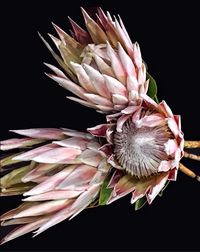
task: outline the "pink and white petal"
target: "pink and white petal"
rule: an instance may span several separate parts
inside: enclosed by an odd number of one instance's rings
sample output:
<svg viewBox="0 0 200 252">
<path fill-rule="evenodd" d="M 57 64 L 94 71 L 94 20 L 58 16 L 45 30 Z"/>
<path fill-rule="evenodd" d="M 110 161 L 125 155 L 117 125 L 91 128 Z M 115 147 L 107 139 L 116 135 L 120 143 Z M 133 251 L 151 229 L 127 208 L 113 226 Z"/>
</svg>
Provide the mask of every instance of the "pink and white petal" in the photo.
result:
<svg viewBox="0 0 200 252">
<path fill-rule="evenodd" d="M 127 76 L 127 87 L 128 91 L 132 91 L 133 90 L 137 92 L 138 92 L 138 89 L 139 85 L 138 81 L 135 76 L 131 75 L 133 76 Z"/>
<path fill-rule="evenodd" d="M 135 76 L 135 77 L 137 76 L 136 72 L 135 67 L 131 59 L 125 51 L 119 42 L 118 43 L 118 53 L 122 64 L 127 74 L 127 76 Z"/>
<path fill-rule="evenodd" d="M 118 119 L 117 124 L 116 131 L 118 132 L 122 132 L 122 128 L 124 124 L 131 116 L 130 114 L 126 115 L 123 115 Z"/>
<path fill-rule="evenodd" d="M 169 173 L 165 173 L 158 176 L 157 177 L 154 183 L 146 194 L 146 197 L 149 204 L 153 203 L 152 202 L 162 189 L 165 185 L 168 179 Z"/>
<path fill-rule="evenodd" d="M 128 103 L 128 99 L 124 96 L 117 94 L 113 94 L 112 96 L 112 100 L 114 104 L 122 105 L 126 105 Z"/>
<path fill-rule="evenodd" d="M 162 160 L 158 168 L 158 172 L 166 172 L 170 170 L 171 168 L 172 170 L 172 161 L 170 160 L 166 161 L 168 160 Z"/>
<path fill-rule="evenodd" d="M 115 106 L 114 104 L 114 110 L 119 111 L 123 110 L 126 106 L 127 105 L 120 105 L 116 104 Z"/>
<path fill-rule="evenodd" d="M 159 125 L 163 123 L 165 120 L 162 115 L 161 115 L 157 113 L 157 115 L 155 112 L 155 114 L 147 116 L 145 116 L 141 119 L 136 121 L 135 123 L 137 128 L 146 127 L 154 127 Z"/>
<path fill-rule="evenodd" d="M 33 158 L 34 161 L 41 163 L 53 163 L 68 164 L 73 161 L 76 157 L 82 153 L 83 152 L 79 149 L 66 147 L 58 147 L 58 148 L 47 151 Z"/>
<path fill-rule="evenodd" d="M 13 216 L 15 217 L 12 218 L 19 218 L 31 216 L 37 216 L 46 215 L 54 212 L 60 210 L 66 206 L 67 206 L 68 202 L 68 200 L 66 199 L 64 200 L 60 200 L 50 201 L 38 204 L 39 205 L 33 206 Z"/>
<path fill-rule="evenodd" d="M 134 204 L 136 201 L 144 196 L 145 196 L 145 194 L 148 189 L 149 188 L 146 189 L 145 187 L 146 190 L 141 191 L 135 190 L 132 192 L 131 203 L 132 204 Z"/>
<path fill-rule="evenodd" d="M 107 53 L 111 61 L 111 66 L 115 74 L 115 75 L 120 82 L 125 85 L 126 81 L 126 75 L 125 70 L 124 70 L 121 62 L 114 50 L 109 43 L 108 41 L 107 43 Z"/>
<path fill-rule="evenodd" d="M 85 96 L 85 98 L 91 102 L 95 104 L 106 106 L 111 107 L 113 106 L 112 102 L 108 99 L 99 95 L 87 93 L 83 95 Z"/>
<path fill-rule="evenodd" d="M 133 124 L 134 123 L 139 120 L 140 116 L 141 118 L 141 113 L 142 109 L 140 106 L 135 112 L 134 114 L 133 112 L 132 119 Z"/>
<path fill-rule="evenodd" d="M 83 210 L 88 206 L 89 206 L 92 201 L 96 198 L 99 192 L 101 184 L 95 183 L 97 184 L 91 184 L 87 190 L 81 194 L 78 198 L 73 204 L 71 208 L 72 208 L 72 212 L 73 210 L 75 211 L 73 215 L 70 219 L 70 220 L 80 213 Z"/>
<path fill-rule="evenodd" d="M 94 127 L 90 128 L 86 128 L 88 129 L 86 130 L 94 136 L 101 137 L 106 137 L 106 132 L 109 126 L 108 124 L 101 124 Z"/>
<path fill-rule="evenodd" d="M 58 146 L 55 144 L 48 144 L 44 145 L 40 147 L 34 149 L 21 154 L 14 157 L 13 160 L 27 161 L 31 160 L 35 157 L 45 152 L 56 148 Z"/>
<path fill-rule="evenodd" d="M 106 85 L 108 89 L 111 94 L 117 94 L 127 97 L 127 92 L 125 86 L 120 82 L 114 78 L 107 75 L 103 75 L 103 76 L 105 80 Z"/>
<path fill-rule="evenodd" d="M 78 165 L 71 165 L 69 166 L 56 174 L 50 177 L 45 181 L 40 184 L 36 185 L 35 187 L 28 191 L 23 194 L 25 196 L 30 196 L 39 194 L 50 191 L 54 190 L 56 186 L 64 180 L 77 166 Z"/>
<path fill-rule="evenodd" d="M 164 114 L 166 117 L 173 117 L 174 116 L 171 109 L 170 108 L 164 100 L 158 105 L 158 106 Z"/>
<path fill-rule="evenodd" d="M 95 167 L 87 165 L 80 165 L 66 178 L 59 184 L 56 187 L 56 189 L 69 190 L 76 190 L 77 187 L 80 186 L 87 184 L 92 178 L 95 174 L 97 170 Z"/>
<path fill-rule="evenodd" d="M 122 113 L 121 112 L 117 112 L 117 113 L 107 115 L 106 117 L 106 121 L 108 122 L 117 121 L 117 119 Z"/>
<path fill-rule="evenodd" d="M 138 69 L 142 66 L 142 58 L 140 48 L 138 43 L 137 42 L 133 44 L 133 58 L 134 62 Z"/>
<path fill-rule="evenodd" d="M 33 129 L 15 130 L 9 130 L 12 132 L 29 137 L 34 138 L 38 138 L 48 140 L 59 139 L 63 137 L 63 134 L 61 130 L 56 128 L 33 128 Z"/>
<path fill-rule="evenodd" d="M 51 69 L 57 76 L 62 78 L 66 78 L 66 76 L 61 70 L 54 66 L 50 64 L 46 63 L 43 64 L 45 65 Z"/>
<path fill-rule="evenodd" d="M 96 105 L 97 110 L 96 111 L 100 113 L 108 113 L 114 111 L 114 108 L 112 107 L 110 107 L 102 105 Z"/>
<path fill-rule="evenodd" d="M 28 197 L 28 198 L 23 199 L 23 201 L 38 201 L 55 200 L 68 199 L 75 198 L 80 195 L 83 191 L 81 190 L 54 190 L 56 191 L 51 191 L 36 195 Z"/>
<path fill-rule="evenodd" d="M 173 118 L 168 118 L 168 121 L 167 119 L 169 129 L 170 129 L 176 138 L 180 135 L 179 134 L 180 131 L 177 124 Z"/>
<path fill-rule="evenodd" d="M 128 114 L 126 115 L 131 114 L 132 114 L 136 112 L 140 107 L 138 106 L 129 106 L 127 107 L 121 111 L 123 115 L 124 114 Z"/>
<path fill-rule="evenodd" d="M 90 79 L 91 82 L 95 89 L 99 94 L 100 95 L 107 98 L 110 98 L 110 93 L 105 83 L 105 81 L 102 75 L 97 70 L 90 66 L 86 64 L 83 64 L 83 66 Z"/>
<path fill-rule="evenodd" d="M 164 145 L 164 149 L 167 155 L 171 155 L 175 154 L 176 151 L 178 147 L 177 140 L 175 139 L 169 139 Z"/>
<path fill-rule="evenodd" d="M 130 45 L 132 45 L 132 42 L 126 29 L 122 20 L 120 16 L 118 14 L 119 22 L 123 31 L 126 36 L 128 41 L 129 41 Z"/>
<path fill-rule="evenodd" d="M 79 64 L 71 61 L 70 63 L 72 66 L 76 74 L 80 84 L 85 90 L 93 93 L 96 93 L 96 90 L 92 84 L 89 77 L 86 72 L 82 66 L 82 65 Z"/>
<path fill-rule="evenodd" d="M 1 141 L 0 144 L 0 150 L 5 151 L 5 150 L 9 150 L 17 148 L 21 148 L 31 146 L 42 142 L 45 140 L 40 139 L 24 138 L 12 138 L 14 139 L 5 140 Z"/>
<path fill-rule="evenodd" d="M 66 128 L 62 128 L 62 130 L 63 134 L 69 136 L 74 137 L 78 137 L 91 140 L 91 139 L 95 139 L 94 138 L 91 134 L 85 132 L 81 132 L 79 131 Z"/>
<path fill-rule="evenodd" d="M 47 76 L 55 81 L 61 86 L 74 94 L 83 99 L 85 99 L 84 95 L 85 91 L 82 87 L 79 86 L 67 78 L 63 78 L 50 74 L 46 74 Z"/>
<path fill-rule="evenodd" d="M 38 228 L 47 221 L 48 221 L 49 217 L 43 217 L 31 223 L 29 223 L 25 225 L 21 226 L 16 229 L 15 229 L 9 233 L 2 239 L 0 243 L 1 245 L 5 243 L 21 236 L 34 230 Z"/>
<path fill-rule="evenodd" d="M 85 164 L 92 166 L 97 167 L 102 159 L 102 154 L 98 151 L 97 151 L 86 149 L 86 150 L 82 152 L 82 153 L 76 160 L 77 162 Z"/>
<path fill-rule="evenodd" d="M 138 70 L 138 75 L 137 80 L 138 78 L 138 83 L 143 85 L 145 83 L 146 79 L 146 67 L 144 63 L 142 63 L 142 65 Z"/>
<path fill-rule="evenodd" d="M 95 56 L 93 56 L 100 72 L 103 74 L 109 75 L 110 76 L 115 77 L 115 75 L 111 67 L 100 57 L 96 54 L 93 55 Z"/>
<path fill-rule="evenodd" d="M 89 141 L 89 139 L 87 139 L 79 137 L 72 137 L 59 141 L 54 141 L 53 143 L 63 147 L 76 148 L 82 150 L 86 149 L 86 147 Z"/>
</svg>

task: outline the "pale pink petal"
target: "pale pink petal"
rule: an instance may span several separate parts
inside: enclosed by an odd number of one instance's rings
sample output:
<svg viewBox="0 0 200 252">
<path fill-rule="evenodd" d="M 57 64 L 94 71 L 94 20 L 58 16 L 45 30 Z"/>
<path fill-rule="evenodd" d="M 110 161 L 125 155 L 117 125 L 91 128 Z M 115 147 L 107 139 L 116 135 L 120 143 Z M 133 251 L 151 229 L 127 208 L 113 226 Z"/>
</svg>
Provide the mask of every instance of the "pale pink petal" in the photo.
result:
<svg viewBox="0 0 200 252">
<path fill-rule="evenodd" d="M 90 186 L 87 191 L 83 192 L 73 204 L 71 208 L 75 211 L 75 212 L 71 218 L 70 219 L 74 218 L 77 215 L 89 205 L 97 196 L 99 192 L 101 184 L 95 183 L 97 184 L 90 185 Z"/>
<path fill-rule="evenodd" d="M 56 128 L 33 128 L 33 129 L 15 130 L 9 130 L 12 132 L 29 137 L 34 138 L 46 139 L 48 140 L 59 139 L 63 137 L 63 134 L 61 130 Z"/>
<path fill-rule="evenodd" d="M 107 53 L 110 58 L 111 62 L 111 66 L 115 74 L 115 75 L 119 81 L 123 84 L 127 83 L 126 82 L 126 74 L 124 70 L 121 62 L 114 50 L 109 43 L 108 41 L 107 44 Z"/>
<path fill-rule="evenodd" d="M 102 74 L 105 74 L 110 76 L 115 77 L 115 75 L 111 67 L 100 57 L 96 54 L 94 54 L 94 58 L 99 70 Z"/>
<path fill-rule="evenodd" d="M 106 113 L 111 112 L 115 109 L 112 107 L 101 105 L 96 105 L 96 107 L 98 110 L 97 111 L 101 113 Z"/>
<path fill-rule="evenodd" d="M 85 139 L 80 137 L 70 137 L 70 138 L 59 141 L 54 141 L 53 143 L 63 147 L 76 148 L 82 150 L 84 150 L 85 149 L 87 144 L 89 141 L 89 139 Z"/>
<path fill-rule="evenodd" d="M 128 103 L 128 99 L 124 96 L 117 94 L 113 94 L 112 96 L 112 100 L 114 104 L 124 105 Z"/>
<path fill-rule="evenodd" d="M 92 84 L 89 77 L 86 72 L 82 66 L 82 65 L 79 64 L 71 61 L 72 62 L 70 62 L 73 68 L 76 73 L 77 76 L 80 84 L 85 90 L 93 93 L 96 93 L 96 90 Z"/>
<path fill-rule="evenodd" d="M 158 113 L 153 114 L 148 116 L 145 116 L 141 119 L 136 121 L 135 123 L 137 128 L 146 127 L 154 127 L 159 125 L 163 123 L 165 119 L 164 120 L 163 116 Z"/>
<path fill-rule="evenodd" d="M 60 210 L 66 206 L 67 206 L 68 202 L 68 200 L 64 199 L 66 200 L 60 200 L 50 201 L 33 206 L 13 216 L 15 217 L 12 218 L 18 218 L 32 216 L 38 216 L 47 214 Z"/>
<path fill-rule="evenodd" d="M 133 56 L 134 62 L 138 69 L 142 66 L 142 58 L 140 48 L 138 43 L 137 42 L 133 44 Z"/>
<path fill-rule="evenodd" d="M 146 79 L 146 67 L 144 63 L 141 64 L 143 65 L 139 68 L 138 73 L 138 83 L 143 85 L 145 83 Z"/>
<path fill-rule="evenodd" d="M 114 78 L 106 75 L 103 75 L 106 83 L 106 85 L 110 93 L 114 94 L 118 94 L 126 97 L 127 95 L 126 89 L 124 85 L 120 82 Z"/>
<path fill-rule="evenodd" d="M 90 128 L 87 128 L 87 131 L 91 133 L 93 135 L 99 137 L 104 137 L 106 136 L 106 132 L 108 128 L 108 124 L 101 124 L 94 127 Z"/>
<path fill-rule="evenodd" d="M 17 148 L 21 148 L 31 146 L 42 142 L 45 140 L 40 139 L 24 138 L 12 138 L 14 139 L 5 140 L 0 142 L 0 150 L 6 151 L 4 150 L 9 150 Z"/>
<path fill-rule="evenodd" d="M 83 99 L 85 99 L 84 95 L 85 91 L 82 87 L 79 86 L 67 78 L 63 78 L 56 76 L 52 74 L 46 74 L 47 76 L 57 82 L 59 85 L 68 90 L 79 97 Z"/>
<path fill-rule="evenodd" d="M 16 156 L 16 157 L 13 158 L 13 160 L 17 160 L 26 161 L 32 160 L 32 159 L 40 154 L 41 154 L 45 152 L 56 148 L 58 146 L 55 144 L 47 144 L 45 145 L 44 145 L 40 147 L 34 149 L 21 154 Z"/>
<path fill-rule="evenodd" d="M 169 139 L 164 145 L 165 151 L 167 155 L 173 155 L 177 149 L 178 147 L 178 145 L 176 139 Z"/>
<path fill-rule="evenodd" d="M 119 42 L 118 44 L 118 53 L 124 69 L 125 69 L 125 70 L 127 74 L 127 76 L 135 76 L 135 77 L 137 76 L 136 72 L 135 67 L 131 59 L 128 55 L 123 48 Z"/>
<path fill-rule="evenodd" d="M 123 114 L 132 114 L 136 112 L 139 108 L 139 106 L 129 106 L 127 107 L 121 111 Z"/>
<path fill-rule="evenodd" d="M 86 150 L 82 152 L 82 153 L 77 159 L 78 162 L 81 162 L 88 165 L 92 166 L 97 167 L 102 159 L 102 154 L 98 151 L 90 150 L 86 149 Z"/>
<path fill-rule="evenodd" d="M 106 106 L 111 107 L 113 106 L 112 102 L 108 99 L 99 95 L 86 93 L 84 96 L 86 97 L 86 99 L 95 104 Z"/>
<path fill-rule="evenodd" d="M 165 172 L 169 171 L 172 167 L 172 163 L 171 160 L 166 161 L 168 160 L 162 160 L 158 168 L 158 172 Z"/>
<path fill-rule="evenodd" d="M 178 137 L 180 131 L 177 125 L 177 124 L 173 118 L 168 118 L 168 126 L 176 138 L 177 137 Z"/>
<path fill-rule="evenodd" d="M 38 220 L 33 222 L 19 227 L 20 228 L 15 229 L 9 233 L 1 240 L 1 244 L 5 243 L 6 242 L 10 241 L 34 230 L 38 228 L 47 221 L 48 221 L 49 217 L 43 217 Z"/>
<path fill-rule="evenodd" d="M 51 191 L 44 193 L 28 197 L 28 198 L 23 199 L 23 201 L 39 201 L 54 200 L 69 199 L 74 198 L 80 195 L 83 192 L 80 190 L 54 190 L 56 191 Z"/>
<path fill-rule="evenodd" d="M 112 149 L 112 144 L 108 143 L 109 144 L 105 144 L 99 148 L 99 151 L 101 151 L 107 155 L 105 156 L 110 156 L 111 155 L 113 150 Z"/>
<path fill-rule="evenodd" d="M 166 117 L 173 117 L 173 114 L 170 108 L 164 100 L 157 106 L 162 110 L 162 111 Z"/>
<path fill-rule="evenodd" d="M 118 119 L 117 124 L 116 131 L 118 132 L 122 132 L 122 128 L 125 122 L 129 119 L 131 115 L 123 115 Z"/>
<path fill-rule="evenodd" d="M 59 184 L 56 187 L 56 189 L 72 190 L 76 190 L 77 187 L 80 186 L 84 185 L 89 182 L 90 182 L 92 178 L 95 174 L 97 170 L 95 167 L 87 165 L 80 165 L 65 179 Z"/>
<path fill-rule="evenodd" d="M 48 179 L 42 183 L 37 185 L 32 189 L 25 193 L 24 192 L 24 196 L 34 195 L 39 194 L 50 191 L 54 190 L 56 186 L 64 180 L 77 166 L 75 165 L 71 165 L 56 174 L 52 176 Z"/>
<path fill-rule="evenodd" d="M 85 70 L 89 77 L 92 84 L 98 93 L 102 96 L 108 98 L 110 98 L 110 92 L 109 92 L 107 87 L 105 83 L 105 81 L 102 75 L 96 70 L 92 67 L 86 64 L 83 64 L 83 66 Z"/>
<path fill-rule="evenodd" d="M 51 69 L 57 76 L 62 78 L 66 78 L 66 76 L 61 70 L 54 66 L 50 64 L 44 63 L 44 65 L 45 65 Z"/>
<path fill-rule="evenodd" d="M 71 200 L 67 206 L 63 209 L 59 211 L 54 215 L 45 223 L 37 230 L 35 235 L 34 236 L 34 237 L 39 234 L 43 232 L 49 228 L 57 224 L 66 219 L 72 215 L 74 211 L 71 211 L 71 205 L 73 204 L 73 200 Z"/>
<path fill-rule="evenodd" d="M 58 163 L 63 164 L 67 163 L 68 164 L 72 161 L 79 155 L 81 154 L 81 150 L 79 149 L 74 148 L 70 148 L 58 147 L 58 148 L 50 150 L 38 155 L 39 156 L 34 157 L 33 160 L 40 163 Z"/>
<path fill-rule="evenodd" d="M 138 81 L 136 77 L 132 75 L 133 76 L 127 76 L 127 87 L 128 91 L 132 91 L 133 90 L 137 92 L 138 92 L 138 88 L 139 86 Z"/>
<path fill-rule="evenodd" d="M 108 158 L 107 162 L 112 166 L 117 169 L 122 170 L 124 169 L 117 163 L 117 162 L 114 154 L 113 154 Z"/>
<path fill-rule="evenodd" d="M 78 137 L 88 139 L 90 140 L 94 138 L 91 134 L 85 132 L 81 132 L 79 131 L 66 128 L 62 128 L 63 135 L 64 134 L 68 136 L 74 137 Z"/>
</svg>

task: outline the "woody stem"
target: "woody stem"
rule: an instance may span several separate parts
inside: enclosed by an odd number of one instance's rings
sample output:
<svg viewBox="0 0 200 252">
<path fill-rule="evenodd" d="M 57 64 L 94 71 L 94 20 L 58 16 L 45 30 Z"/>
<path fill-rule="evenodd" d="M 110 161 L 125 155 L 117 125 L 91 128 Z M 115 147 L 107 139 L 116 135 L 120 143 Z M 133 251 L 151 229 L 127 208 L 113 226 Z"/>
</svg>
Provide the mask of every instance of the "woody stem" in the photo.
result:
<svg viewBox="0 0 200 252">
<path fill-rule="evenodd" d="M 192 171 L 181 163 L 179 164 L 179 168 L 183 173 L 192 178 L 197 179 L 198 182 L 200 182 L 200 176 L 197 175 Z"/>
<path fill-rule="evenodd" d="M 187 148 L 200 148 L 200 141 L 185 141 L 184 143 L 184 147 Z"/>
<path fill-rule="evenodd" d="M 185 151 L 184 152 L 184 157 L 187 158 L 195 160 L 200 161 L 200 156 L 198 155 L 192 154 Z"/>
</svg>

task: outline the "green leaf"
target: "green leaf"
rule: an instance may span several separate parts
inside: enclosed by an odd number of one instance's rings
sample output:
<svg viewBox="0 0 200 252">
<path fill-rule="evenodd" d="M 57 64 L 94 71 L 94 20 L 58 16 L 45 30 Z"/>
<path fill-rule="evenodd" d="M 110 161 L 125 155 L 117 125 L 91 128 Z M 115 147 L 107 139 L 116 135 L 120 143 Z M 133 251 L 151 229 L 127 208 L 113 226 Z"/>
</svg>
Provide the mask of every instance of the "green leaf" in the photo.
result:
<svg viewBox="0 0 200 252">
<path fill-rule="evenodd" d="M 99 199 L 99 205 L 106 205 L 107 202 L 113 189 L 111 188 L 107 188 L 108 184 L 110 180 L 110 176 L 108 176 L 104 181 L 101 187 Z"/>
<path fill-rule="evenodd" d="M 153 99 L 158 103 L 157 94 L 157 85 L 155 80 L 148 72 L 147 74 L 147 79 L 149 79 L 149 87 L 147 93 L 147 95 Z"/>
<path fill-rule="evenodd" d="M 135 202 L 135 209 L 136 211 L 140 209 L 145 205 L 147 201 L 145 196 L 139 199 Z"/>
</svg>

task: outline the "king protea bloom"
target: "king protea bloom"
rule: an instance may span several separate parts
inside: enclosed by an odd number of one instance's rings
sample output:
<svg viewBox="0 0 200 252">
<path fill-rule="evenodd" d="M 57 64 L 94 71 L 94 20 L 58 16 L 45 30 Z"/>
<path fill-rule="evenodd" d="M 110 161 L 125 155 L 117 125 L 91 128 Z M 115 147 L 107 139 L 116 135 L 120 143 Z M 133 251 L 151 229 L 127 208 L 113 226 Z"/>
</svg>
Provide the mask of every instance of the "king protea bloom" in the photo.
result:
<svg viewBox="0 0 200 252">
<path fill-rule="evenodd" d="M 53 25 L 60 39 L 50 35 L 51 38 L 59 51 L 61 56 L 57 55 L 46 41 L 42 38 L 47 47 L 63 69 L 63 72 L 53 65 L 46 64 L 55 74 L 46 74 L 57 83 L 74 94 L 78 97 L 66 97 L 85 106 L 93 108 L 100 112 L 107 113 L 121 110 L 130 104 L 134 105 L 140 103 L 140 94 L 147 94 L 149 81 L 146 77 L 146 67 L 142 59 L 140 48 L 137 42 L 132 44 L 131 40 L 120 17 L 118 21 L 115 17 L 114 22 L 109 13 L 105 15 L 101 8 L 98 8 L 97 19 L 97 23 L 89 16 L 83 8 L 81 9 L 84 17 L 87 32 L 81 28 L 70 18 L 73 30 L 72 37 L 66 33 L 54 23 Z"/>
<path fill-rule="evenodd" d="M 1 181 L 1 195 L 6 196 L 23 194 L 23 204 L 1 216 L 1 226 L 14 225 L 20 225 L 2 239 L 1 244 L 32 231 L 37 235 L 54 225 L 66 219 L 72 218 L 86 208 L 109 204 L 127 194 L 131 194 L 131 204 L 135 203 L 135 209 L 140 209 L 147 201 L 150 205 L 157 195 L 163 191 L 169 181 L 176 181 L 179 169 L 187 175 L 200 181 L 200 177 L 180 163 L 181 157 L 186 157 L 199 160 L 199 156 L 186 152 L 184 148 L 195 148 L 200 147 L 200 141 L 185 141 L 181 129 L 181 120 L 179 115 L 174 115 L 165 101 L 157 103 L 155 80 L 148 74 L 147 79 L 145 65 L 142 60 L 138 43 L 132 44 L 130 39 L 121 19 L 113 21 L 109 13 L 105 15 L 103 11 L 98 9 L 97 23 L 89 17 L 86 12 L 82 9 L 88 33 L 70 19 L 74 30 L 73 38 L 54 25 L 60 37 L 60 40 L 51 36 L 58 48 L 62 58 L 53 52 L 49 44 L 45 43 L 64 70 L 66 74 L 54 66 L 47 64 L 57 75 L 48 75 L 78 97 L 69 98 L 86 106 L 91 107 L 100 112 L 107 113 L 106 123 L 89 128 L 87 132 L 81 132 L 69 129 L 43 128 L 19 130 L 11 130 L 24 137 L 5 140 L 0 142 L 0 149 L 7 152 L 1 158 L 1 170 L 3 174 Z"/>
</svg>

